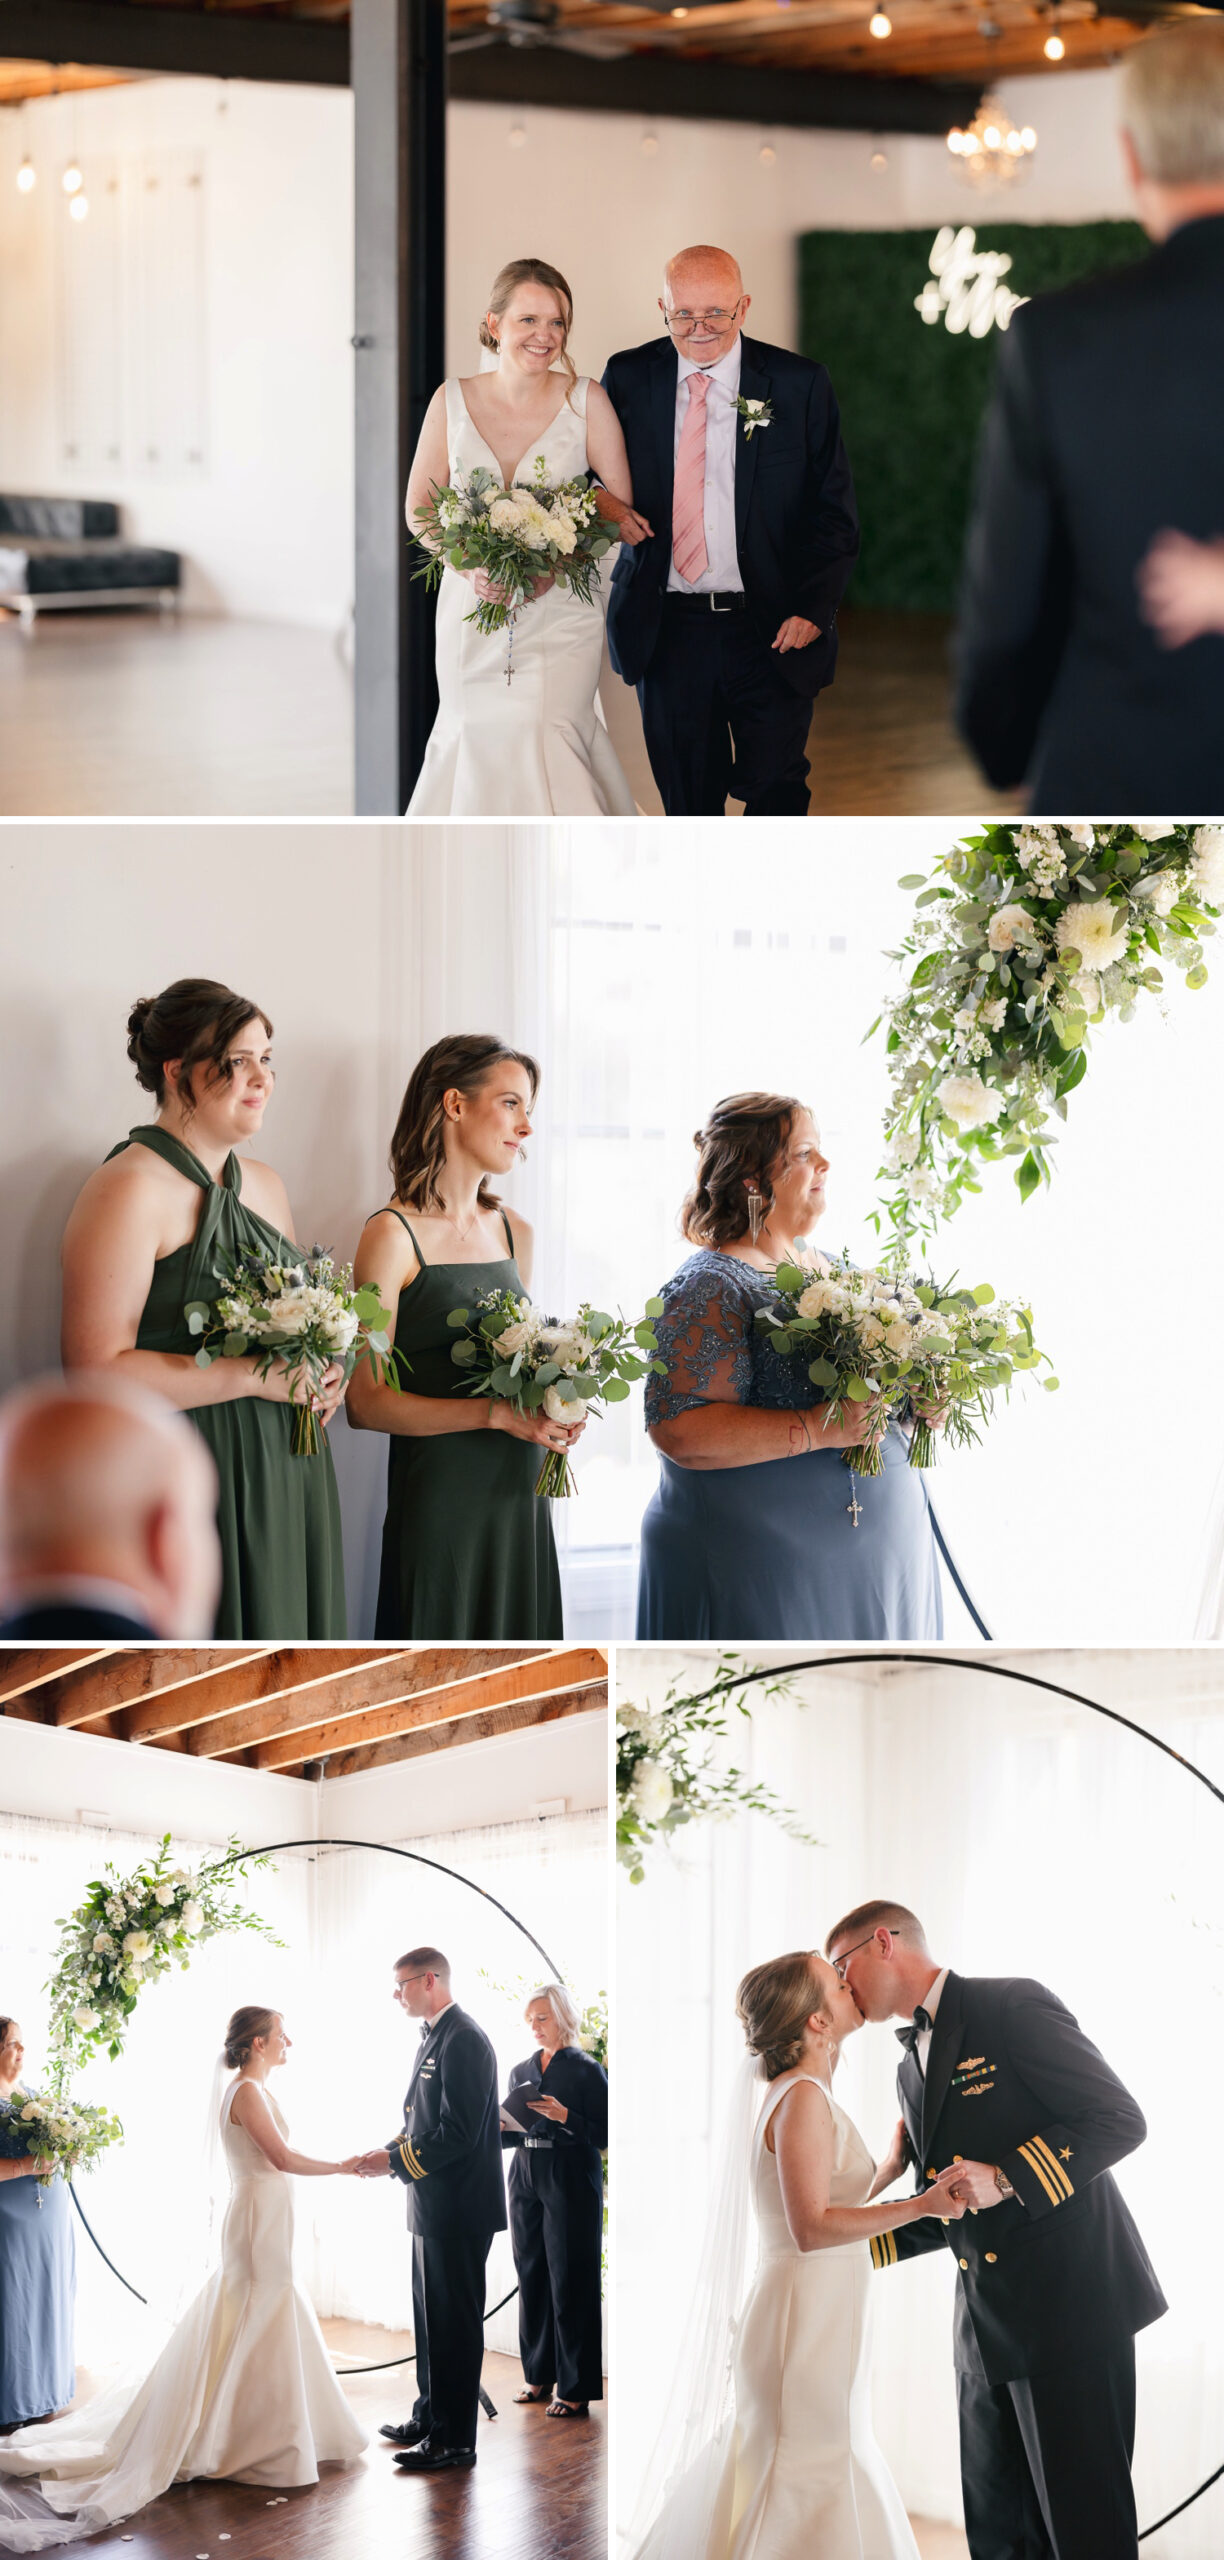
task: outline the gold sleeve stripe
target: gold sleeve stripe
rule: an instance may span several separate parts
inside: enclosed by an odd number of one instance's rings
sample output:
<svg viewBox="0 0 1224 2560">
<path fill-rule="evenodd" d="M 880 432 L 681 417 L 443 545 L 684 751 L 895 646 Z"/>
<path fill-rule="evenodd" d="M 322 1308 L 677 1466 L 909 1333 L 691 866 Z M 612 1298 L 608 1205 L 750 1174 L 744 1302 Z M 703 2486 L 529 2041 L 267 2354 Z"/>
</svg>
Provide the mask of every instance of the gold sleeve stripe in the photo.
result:
<svg viewBox="0 0 1224 2560">
<path fill-rule="evenodd" d="M 415 2175 L 419 2178 L 425 2177 L 428 2173 L 421 2163 L 413 2145 L 409 2142 L 407 2147 L 411 2157 L 411 2164 Z"/>
<path fill-rule="evenodd" d="M 415 2179 L 423 2174 L 410 2155 L 410 2146 L 405 2142 L 401 2142 L 399 2149 L 400 2158 L 407 2173 Z"/>
<path fill-rule="evenodd" d="M 873 2264 L 878 2271 L 882 2271 L 885 2267 L 899 2263 L 895 2239 L 891 2231 L 871 2236 L 869 2243 Z"/>
<path fill-rule="evenodd" d="M 1053 2181 L 1047 2169 L 1031 2144 L 1020 2144 L 1019 2152 L 1033 2172 L 1053 2205 L 1058 2206 L 1065 2199 Z"/>
<path fill-rule="evenodd" d="M 880 2246 L 880 2240 L 878 2235 L 870 2235 L 869 2244 L 873 2266 L 877 2271 L 881 2270 L 883 2263 Z"/>
<path fill-rule="evenodd" d="M 1074 2193 L 1073 2185 L 1064 2167 L 1042 2137 L 1036 2135 L 1033 2139 L 1034 2148 L 1040 2152 L 1048 2163 L 1056 2180 L 1063 2189 L 1067 2197 L 1071 2197 Z"/>
</svg>

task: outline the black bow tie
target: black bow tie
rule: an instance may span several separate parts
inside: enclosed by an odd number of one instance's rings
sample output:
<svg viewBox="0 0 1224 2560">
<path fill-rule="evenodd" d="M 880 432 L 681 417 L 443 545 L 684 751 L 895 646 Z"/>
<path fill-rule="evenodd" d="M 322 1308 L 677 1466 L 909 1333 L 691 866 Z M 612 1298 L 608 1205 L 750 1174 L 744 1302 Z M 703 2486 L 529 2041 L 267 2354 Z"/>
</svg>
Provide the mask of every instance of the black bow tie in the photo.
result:
<svg viewBox="0 0 1224 2560">
<path fill-rule="evenodd" d="M 910 2024 L 896 2031 L 898 2041 L 912 2054 L 916 2054 L 919 2037 L 923 2034 L 931 2031 L 934 2023 L 927 2011 L 920 2005 L 915 2010 Z"/>
</svg>

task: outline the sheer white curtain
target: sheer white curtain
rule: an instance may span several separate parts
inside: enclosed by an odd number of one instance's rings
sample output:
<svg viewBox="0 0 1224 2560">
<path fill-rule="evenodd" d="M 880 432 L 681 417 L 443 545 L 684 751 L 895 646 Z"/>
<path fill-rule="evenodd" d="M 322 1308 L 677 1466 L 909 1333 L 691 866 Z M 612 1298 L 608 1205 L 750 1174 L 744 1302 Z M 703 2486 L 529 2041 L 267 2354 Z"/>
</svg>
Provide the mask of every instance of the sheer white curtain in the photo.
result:
<svg viewBox="0 0 1224 2560">
<path fill-rule="evenodd" d="M 754 1705 L 747 1766 L 803 1809 L 820 1847 L 790 1844 L 754 1816 L 698 1830 L 638 1888 L 623 1886 L 618 1917 L 617 2285 L 618 2364 L 630 2407 L 622 2422 L 618 2511 L 627 2512 L 656 2376 L 680 2315 L 705 2192 L 707 2126 L 738 2048 L 731 2005 L 739 1969 L 775 1951 L 819 1943 L 838 1912 L 875 1893 L 894 1894 L 923 1913 L 934 1953 L 965 1973 L 1034 1975 L 1057 1991 L 1145 2108 L 1148 2142 L 1117 2171 L 1171 2306 L 1139 2340 L 1140 2414 L 1135 2476 L 1144 2523 L 1162 2515 L 1223 2459 L 1224 2349 L 1219 2328 L 1220 2249 L 1209 2201 L 1224 2094 L 1224 1935 L 1217 1912 L 1222 1807 L 1170 1759 L 1087 1711 L 978 1672 L 863 1668 L 801 1676 L 801 1706 Z M 951 2262 L 922 2260 L 876 2286 L 876 2429 L 913 2511 L 955 2520 L 959 2503 L 950 2329 Z M 1224 1784 L 1224 1673 L 1214 1656 L 1175 1654 L 998 1656 L 1119 1707 Z M 895 2122 L 896 2043 L 887 2027 L 866 2030 L 848 2047 L 838 2091 L 878 2154 Z M 660 2150 L 655 2093 L 659 1947 L 668 1946 L 668 2075 L 685 2175 Z M 1224 2526 L 1219 2487 L 1160 2538 L 1170 2560 L 1216 2560 Z M 667 1662 L 645 1652 L 622 1664 L 622 1690 L 640 1704 L 663 1701 Z M 709 1666 L 690 1658 L 695 1687 Z"/>
<path fill-rule="evenodd" d="M 395 2133 L 415 2054 L 416 2030 L 392 2005 L 393 1969 L 397 1956 L 415 1944 L 438 1944 L 451 1960 L 454 1996 L 484 2027 L 496 2048 L 502 2088 L 512 2065 L 534 2049 L 522 2018 L 524 2000 L 549 1971 L 518 1928 L 485 1897 L 492 1896 L 540 1940 L 582 2008 L 606 1982 L 606 1820 L 601 1813 L 560 1816 L 394 1843 L 457 1871 L 453 1877 L 373 1851 L 321 1851 L 316 1868 L 314 2007 L 332 2022 L 335 2061 L 313 2091 L 314 2112 L 344 2132 L 328 2134 L 327 2149 L 365 2149 Z M 404 2198 L 399 2186 L 344 2183 L 329 2191 L 313 2227 L 312 2290 L 319 2309 L 395 2326 L 411 2326 L 410 2253 L 404 2237 Z M 489 2262 L 488 2302 L 497 2303 L 516 2283 L 507 2236 L 496 2238 Z M 488 2342 L 496 2349 L 516 2352 L 517 2314 L 512 2304 L 488 2325 Z"/>
</svg>

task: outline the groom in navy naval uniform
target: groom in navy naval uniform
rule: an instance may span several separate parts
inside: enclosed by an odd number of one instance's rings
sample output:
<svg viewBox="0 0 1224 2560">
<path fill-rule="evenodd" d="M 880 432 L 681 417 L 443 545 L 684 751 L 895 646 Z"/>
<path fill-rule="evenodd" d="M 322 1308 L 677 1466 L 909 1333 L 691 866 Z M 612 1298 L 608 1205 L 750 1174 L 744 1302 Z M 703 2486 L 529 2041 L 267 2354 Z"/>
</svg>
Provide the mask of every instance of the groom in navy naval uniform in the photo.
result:
<svg viewBox="0 0 1224 2560">
<path fill-rule="evenodd" d="M 1145 2140 L 1146 2124 L 1137 2105 L 1060 2000 L 1028 1979 L 965 1979 L 935 1963 L 916 1915 L 896 1902 L 862 1904 L 830 1931 L 825 1953 L 869 2022 L 902 2016 L 896 2175 L 910 2162 L 920 2185 L 959 2162 L 970 2210 L 956 2226 L 924 2221 L 869 2242 L 878 2271 L 947 2243 L 958 2261 L 954 2339 L 966 2532 L 972 2560 L 1137 2560 L 1138 2537 L 1131 2473 L 1135 2418 L 1135 2335 L 1168 2308 L 1110 2167 Z"/>
<path fill-rule="evenodd" d="M 808 804 L 806 745 L 816 693 L 832 682 L 837 654 L 836 613 L 858 553 L 858 520 L 835 396 L 823 365 L 741 335 L 750 303 L 735 259 L 720 249 L 697 246 L 669 261 L 660 305 L 668 336 L 610 358 L 603 380 L 625 435 L 636 510 L 655 528 L 650 539 L 622 552 L 614 571 L 608 615 L 608 647 L 618 674 L 637 687 L 651 768 L 668 815 L 722 815 L 732 793 L 750 815 L 806 815 Z"/>
<path fill-rule="evenodd" d="M 451 1996 L 449 1961 L 436 1947 L 419 1947 L 402 1957 L 395 1967 L 396 1998 L 406 2015 L 422 2021 L 420 2045 L 405 2099 L 403 2132 L 362 2159 L 360 2175 L 391 2175 L 405 2184 L 413 2254 L 412 2291 L 418 2391 L 411 2421 L 379 2430 L 399 2448 L 395 2459 L 402 2470 L 421 2473 L 473 2467 L 484 2342 L 485 2265 L 494 2232 L 507 2226 L 496 2058 L 488 2036 Z"/>
</svg>

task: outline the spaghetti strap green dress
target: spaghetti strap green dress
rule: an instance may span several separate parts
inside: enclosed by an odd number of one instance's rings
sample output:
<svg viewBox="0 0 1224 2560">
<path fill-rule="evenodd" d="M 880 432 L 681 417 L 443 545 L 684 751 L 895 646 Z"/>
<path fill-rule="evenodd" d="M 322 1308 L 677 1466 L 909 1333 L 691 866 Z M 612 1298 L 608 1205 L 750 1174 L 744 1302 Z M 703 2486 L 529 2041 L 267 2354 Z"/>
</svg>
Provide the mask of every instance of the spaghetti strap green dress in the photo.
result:
<svg viewBox="0 0 1224 2560">
<path fill-rule="evenodd" d="M 223 1557 L 223 1580 L 215 1632 L 219 1638 L 307 1639 L 344 1637 L 346 1626 L 340 1511 L 333 1462 L 326 1434 L 317 1456 L 296 1458 L 291 1450 L 292 1408 L 250 1397 L 228 1404 L 193 1408 L 188 1415 L 212 1453 L 219 1475 L 218 1525 Z M 219 1254 L 258 1244 L 292 1255 L 295 1249 L 273 1226 L 242 1204 L 239 1159 L 231 1152 L 216 1183 L 189 1149 L 164 1130 L 143 1125 L 110 1152 L 114 1158 L 132 1144 L 148 1147 L 205 1194 L 194 1239 L 157 1262 L 135 1341 L 140 1350 L 193 1355 L 199 1347 L 183 1317 L 186 1304 L 219 1296 L 222 1285 L 214 1267 Z"/>
<path fill-rule="evenodd" d="M 500 1431 L 471 1431 L 417 1438 L 392 1434 L 389 1443 L 388 1488 L 375 1633 L 378 1638 L 495 1639 L 561 1638 L 563 1631 L 561 1590 L 548 1500 L 534 1493 L 544 1451 Z M 465 1396 L 465 1374 L 450 1360 L 457 1333 L 446 1324 L 451 1311 L 492 1290 L 525 1294 L 513 1255 L 513 1238 L 503 1212 L 509 1250 L 506 1260 L 467 1264 L 427 1264 L 407 1219 L 395 1211 L 417 1251 L 419 1269 L 398 1299 L 395 1344 L 410 1367 L 404 1390 L 426 1397 Z"/>
</svg>

